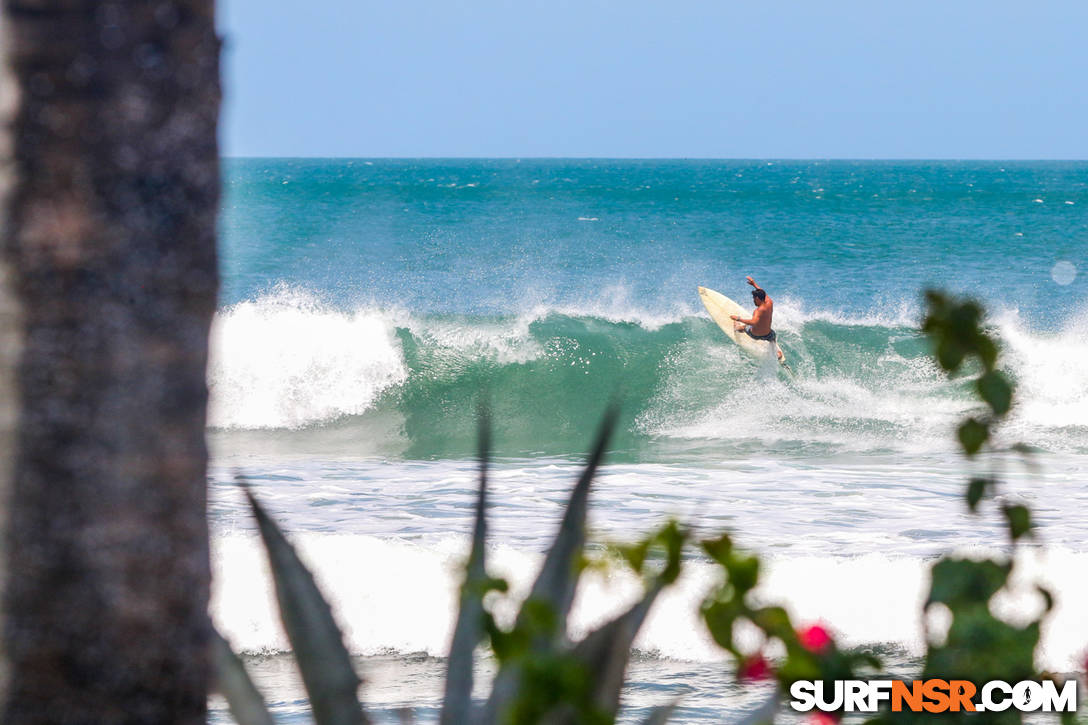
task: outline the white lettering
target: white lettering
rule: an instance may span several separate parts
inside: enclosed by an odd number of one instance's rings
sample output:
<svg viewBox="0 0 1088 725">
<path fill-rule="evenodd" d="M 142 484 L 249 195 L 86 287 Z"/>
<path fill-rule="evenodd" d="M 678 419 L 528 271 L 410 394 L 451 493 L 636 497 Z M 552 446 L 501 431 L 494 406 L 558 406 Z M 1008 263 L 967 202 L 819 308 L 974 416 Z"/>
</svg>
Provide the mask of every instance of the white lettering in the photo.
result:
<svg viewBox="0 0 1088 725">
<path fill-rule="evenodd" d="M 833 684 L 833 688 L 834 698 L 830 701 L 825 700 L 825 686 L 827 683 L 823 681 L 817 681 L 817 698 L 816 705 L 818 709 L 827 712 L 838 710 L 842 707 L 844 699 L 844 692 L 843 681 L 837 679 Z"/>
<path fill-rule="evenodd" d="M 987 682 L 983 687 L 981 693 L 982 707 L 976 708 L 986 711 L 996 711 L 998 712 L 1006 710 L 1012 705 L 1012 699 L 1009 697 L 1012 693 L 1012 687 L 1006 682 L 998 680 Z M 993 695 L 995 691 L 1002 693 L 1004 696 L 999 699 L 995 699 Z"/>
<path fill-rule="evenodd" d="M 790 704 L 795 711 L 806 712 L 812 709 L 815 705 L 816 700 L 815 695 L 816 685 L 811 681 L 799 681 L 792 683 L 790 690 L 792 700 Z"/>
<path fill-rule="evenodd" d="M 1042 705 L 1042 687 L 1039 683 L 1029 680 L 1019 681 L 1013 688 L 1012 697 L 1014 706 L 1019 710 L 1025 712 L 1032 712 L 1038 710 Z"/>
<path fill-rule="evenodd" d="M 890 699 L 893 684 L 891 680 L 874 680 L 869 682 L 869 691 L 867 705 L 867 712 L 877 712 L 880 706 L 880 702 Z"/>
<path fill-rule="evenodd" d="M 847 712 L 866 711 L 866 694 L 865 696 L 866 684 L 864 681 L 856 680 L 845 681 L 844 704 Z"/>
<path fill-rule="evenodd" d="M 1048 680 L 1042 682 L 1043 710 L 1047 712 L 1077 712 L 1077 684 L 1075 680 L 1071 679 L 1064 682 L 1060 693 L 1055 682 Z"/>
</svg>

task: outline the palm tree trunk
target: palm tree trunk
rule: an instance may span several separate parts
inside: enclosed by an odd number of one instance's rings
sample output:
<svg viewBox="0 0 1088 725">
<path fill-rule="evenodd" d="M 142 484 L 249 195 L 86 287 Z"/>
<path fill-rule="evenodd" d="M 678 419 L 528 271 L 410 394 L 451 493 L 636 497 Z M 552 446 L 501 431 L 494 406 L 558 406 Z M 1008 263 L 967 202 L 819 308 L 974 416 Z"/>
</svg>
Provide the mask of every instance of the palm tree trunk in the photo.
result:
<svg viewBox="0 0 1088 725">
<path fill-rule="evenodd" d="M 4 644 L 11 672 L 3 720 L 7 723 L 204 723 L 209 675 L 209 559 L 206 521 L 205 372 L 208 332 L 217 292 L 215 229 L 219 185 L 216 134 L 219 101 L 218 56 L 213 0 L 4 0 L 7 62 L 20 96 L 11 126 L 11 187 L 6 200 L 4 251 L 22 313 L 22 353 L 17 372 L 18 412 L 9 509 Z"/>
</svg>

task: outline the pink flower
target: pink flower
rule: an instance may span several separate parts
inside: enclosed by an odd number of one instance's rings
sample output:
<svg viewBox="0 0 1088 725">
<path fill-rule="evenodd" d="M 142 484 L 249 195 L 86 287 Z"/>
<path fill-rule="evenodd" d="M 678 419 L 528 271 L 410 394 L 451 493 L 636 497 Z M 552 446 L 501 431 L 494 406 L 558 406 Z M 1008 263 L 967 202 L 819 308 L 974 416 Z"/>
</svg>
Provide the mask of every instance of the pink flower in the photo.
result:
<svg viewBox="0 0 1088 725">
<path fill-rule="evenodd" d="M 770 665 L 761 653 L 757 653 L 744 659 L 740 664 L 738 668 L 737 677 L 739 681 L 757 681 L 768 679 L 771 675 L 772 671 Z"/>
<path fill-rule="evenodd" d="M 837 713 L 829 713 L 817 711 L 810 715 L 807 721 L 807 725 L 838 725 L 840 717 Z"/>
<path fill-rule="evenodd" d="M 820 625 L 812 625 L 798 632 L 798 637 L 802 646 L 809 651 L 814 653 L 819 654 L 827 650 L 832 645 L 832 638 L 826 629 Z"/>
</svg>

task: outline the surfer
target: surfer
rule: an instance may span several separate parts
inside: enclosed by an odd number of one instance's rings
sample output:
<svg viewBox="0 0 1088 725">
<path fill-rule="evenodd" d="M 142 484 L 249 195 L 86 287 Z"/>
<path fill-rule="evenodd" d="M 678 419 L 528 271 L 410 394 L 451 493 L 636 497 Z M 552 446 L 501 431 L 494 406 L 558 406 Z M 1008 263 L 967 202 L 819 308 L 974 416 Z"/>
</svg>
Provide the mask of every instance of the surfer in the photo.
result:
<svg viewBox="0 0 1088 725">
<path fill-rule="evenodd" d="M 774 345 L 779 359 L 783 356 L 782 351 L 776 346 L 776 334 L 772 328 L 773 302 L 752 278 L 748 276 L 745 281 L 754 288 L 752 292 L 753 301 L 756 306 L 750 319 L 745 319 L 737 315 L 729 315 L 734 322 L 734 329 L 738 332 L 743 331 L 755 340 L 767 341 Z"/>
</svg>

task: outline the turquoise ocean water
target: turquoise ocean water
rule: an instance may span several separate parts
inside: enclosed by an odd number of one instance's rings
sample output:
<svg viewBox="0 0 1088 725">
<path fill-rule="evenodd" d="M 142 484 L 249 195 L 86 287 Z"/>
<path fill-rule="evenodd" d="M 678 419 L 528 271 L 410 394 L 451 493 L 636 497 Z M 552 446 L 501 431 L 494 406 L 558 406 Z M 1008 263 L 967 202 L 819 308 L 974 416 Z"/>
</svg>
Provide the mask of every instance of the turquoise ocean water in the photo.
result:
<svg viewBox="0 0 1088 725">
<path fill-rule="evenodd" d="M 923 644 L 917 613 L 927 561 L 944 550 L 995 550 L 1003 539 L 994 516 L 967 517 L 960 497 L 969 468 L 951 446 L 953 424 L 972 408 L 968 379 L 947 381 L 930 362 L 918 329 L 922 289 L 932 285 L 982 298 L 1020 395 L 1001 440 L 1037 445 L 1037 471 L 1002 455 L 1009 497 L 1029 500 L 1044 527 L 1025 569 L 1061 582 L 1058 615 L 1041 655 L 1052 667 L 1070 668 L 1088 645 L 1088 626 L 1074 613 L 1088 604 L 1088 590 L 1074 573 L 1088 564 L 1088 231 L 1088 163 L 499 160 L 244 160 L 226 161 L 222 236 L 223 285 L 209 374 L 217 623 L 252 660 L 280 714 L 302 718 L 299 686 L 280 655 L 288 648 L 271 612 L 251 525 L 230 480 L 238 468 L 255 481 L 272 511 L 300 541 L 336 606 L 348 643 L 373 681 L 363 694 L 381 717 L 415 704 L 422 719 L 435 716 L 458 567 L 471 521 L 475 405 L 485 387 L 493 404 L 497 453 L 493 537 L 495 565 L 521 589 L 528 585 L 602 409 L 616 393 L 623 399 L 622 426 L 593 502 L 591 522 L 596 540 L 629 538 L 676 514 L 706 533 L 727 529 L 771 562 L 766 597 L 788 600 L 799 620 L 826 622 L 845 642 L 889 651 L 890 668 L 907 667 Z M 682 694 L 681 721 L 716 722 L 749 704 L 753 694 L 730 684 L 724 657 L 698 628 L 694 610 L 712 575 L 693 553 L 688 575 L 658 609 L 640 640 L 626 718 Z M 741 354 L 704 314 L 695 287 L 708 285 L 746 304 L 749 274 L 775 299 L 775 329 L 798 377 L 791 380 Z M 637 587 L 622 577 L 584 586 L 575 611 L 576 633 L 629 602 Z"/>
</svg>

